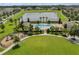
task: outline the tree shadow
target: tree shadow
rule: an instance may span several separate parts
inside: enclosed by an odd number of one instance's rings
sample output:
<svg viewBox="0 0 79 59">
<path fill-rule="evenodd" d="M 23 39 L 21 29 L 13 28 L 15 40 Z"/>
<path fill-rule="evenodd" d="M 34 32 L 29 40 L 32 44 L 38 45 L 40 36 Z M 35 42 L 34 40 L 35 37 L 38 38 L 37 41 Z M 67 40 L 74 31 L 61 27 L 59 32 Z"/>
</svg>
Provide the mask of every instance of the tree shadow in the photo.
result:
<svg viewBox="0 0 79 59">
<path fill-rule="evenodd" d="M 16 45 L 11 49 L 16 49 L 20 48 L 20 45 L 18 44 Z"/>
<path fill-rule="evenodd" d="M 0 33 L 4 33 L 4 31 L 1 31 Z"/>
<path fill-rule="evenodd" d="M 9 26 L 12 26 L 14 24 L 9 24 Z"/>
</svg>

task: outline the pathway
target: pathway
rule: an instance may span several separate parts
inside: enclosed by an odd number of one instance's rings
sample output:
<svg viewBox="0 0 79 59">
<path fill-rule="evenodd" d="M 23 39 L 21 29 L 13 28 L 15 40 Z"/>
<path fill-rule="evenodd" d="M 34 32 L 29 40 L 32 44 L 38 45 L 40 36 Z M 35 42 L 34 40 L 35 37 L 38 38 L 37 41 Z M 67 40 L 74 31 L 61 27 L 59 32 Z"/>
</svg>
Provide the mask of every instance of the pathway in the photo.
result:
<svg viewBox="0 0 79 59">
<path fill-rule="evenodd" d="M 0 51 L 0 55 L 1 55 L 7 52 L 13 48 L 11 47 L 13 47 L 19 43 L 15 43 L 13 44 L 9 47 L 3 51 L 1 53 Z M 25 39 L 29 38 L 31 36 L 26 36 L 28 37 L 24 37 L 23 39 L 20 40 L 23 41 Z"/>
<path fill-rule="evenodd" d="M 35 36 L 47 36 L 45 35 L 49 36 L 47 35 L 52 36 L 62 37 L 64 36 L 55 35 L 44 33 L 45 34 L 34 35 L 25 37 L 22 39 L 20 40 L 22 41 L 30 37 Z M 15 43 L 11 45 L 11 46 L 4 50 L 5 51 L 0 52 L 0 55 L 2 55 L 12 49 L 12 47 L 13 47 L 17 44 L 19 43 Z"/>
</svg>

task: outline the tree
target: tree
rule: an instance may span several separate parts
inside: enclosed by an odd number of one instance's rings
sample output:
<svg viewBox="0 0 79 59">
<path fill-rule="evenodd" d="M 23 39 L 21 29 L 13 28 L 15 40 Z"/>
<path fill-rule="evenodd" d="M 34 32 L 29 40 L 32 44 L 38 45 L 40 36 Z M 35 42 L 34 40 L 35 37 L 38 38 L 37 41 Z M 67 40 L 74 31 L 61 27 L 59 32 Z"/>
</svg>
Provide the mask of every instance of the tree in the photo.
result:
<svg viewBox="0 0 79 59">
<path fill-rule="evenodd" d="M 36 34 L 39 34 L 40 30 L 40 28 L 39 27 L 35 27 Z"/>
<path fill-rule="evenodd" d="M 53 26 L 52 25 L 48 31 L 50 31 L 52 34 L 55 30 L 55 27 Z"/>
<path fill-rule="evenodd" d="M 59 22 L 57 23 L 62 24 L 61 18 L 59 18 Z"/>
<path fill-rule="evenodd" d="M 4 33 L 4 28 L 5 28 L 4 24 L 1 24 L 0 27 L 3 31 Z"/>
<path fill-rule="evenodd" d="M 33 25 L 30 24 L 29 29 L 29 31 L 32 31 L 33 29 Z"/>
<path fill-rule="evenodd" d="M 14 30 L 14 32 L 18 32 L 19 31 L 19 27 L 15 27 Z"/>
<path fill-rule="evenodd" d="M 19 28 L 20 26 L 23 32 L 24 30 L 24 24 L 23 23 L 25 22 L 21 21 L 19 25 Z"/>
<path fill-rule="evenodd" d="M 62 31 L 62 35 L 66 37 L 67 37 L 67 35 L 69 32 L 67 29 L 63 28 Z"/>
<path fill-rule="evenodd" d="M 39 22 L 41 21 L 37 21 L 37 24 L 41 23 Z"/>
<path fill-rule="evenodd" d="M 40 19 L 40 23 L 42 19 L 42 18 L 41 16 Z"/>
<path fill-rule="evenodd" d="M 77 26 L 75 30 L 75 35 L 79 36 L 79 24 L 77 24 Z"/>
<path fill-rule="evenodd" d="M 46 17 L 46 23 L 48 18 L 49 17 Z"/>
<path fill-rule="evenodd" d="M 68 21 L 70 22 L 71 21 L 70 17 Z"/>
<path fill-rule="evenodd" d="M 20 42 L 20 38 L 18 36 L 14 36 L 13 39 L 14 39 L 14 43 L 16 43 Z"/>
<path fill-rule="evenodd" d="M 50 29 L 50 31 L 55 31 L 55 27 L 53 26 L 51 26 Z"/>
<path fill-rule="evenodd" d="M 15 25 L 17 28 L 17 19 L 14 19 Z"/>
<path fill-rule="evenodd" d="M 27 22 L 30 22 L 30 20 L 31 19 L 27 18 Z"/>
<path fill-rule="evenodd" d="M 49 24 L 52 22 L 49 20 L 46 22 Z"/>
<path fill-rule="evenodd" d="M 50 29 L 47 29 L 47 33 L 50 33 Z"/>
<path fill-rule="evenodd" d="M 28 31 L 28 35 L 32 35 L 34 33 L 32 33 L 33 31 L 33 27 L 30 23 Z"/>
<path fill-rule="evenodd" d="M 77 24 L 74 24 L 69 32 L 70 35 L 75 37 L 76 33 L 77 35 L 76 31 L 78 28 Z"/>
<path fill-rule="evenodd" d="M 8 20 L 12 23 L 13 23 L 13 19 L 11 18 Z"/>
<path fill-rule="evenodd" d="M 43 17 L 43 21 L 44 23 L 44 18 L 46 17 Z"/>
<path fill-rule="evenodd" d="M 64 24 L 64 28 L 67 29 L 67 24 Z"/>
</svg>

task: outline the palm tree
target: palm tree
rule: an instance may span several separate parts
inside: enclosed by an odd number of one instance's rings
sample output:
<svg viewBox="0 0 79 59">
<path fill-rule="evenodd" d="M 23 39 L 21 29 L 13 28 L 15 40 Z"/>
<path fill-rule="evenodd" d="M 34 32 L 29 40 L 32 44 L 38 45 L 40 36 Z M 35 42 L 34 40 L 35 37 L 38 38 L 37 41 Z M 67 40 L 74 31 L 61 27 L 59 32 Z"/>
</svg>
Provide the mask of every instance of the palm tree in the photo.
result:
<svg viewBox="0 0 79 59">
<path fill-rule="evenodd" d="M 32 31 L 33 29 L 33 25 L 30 24 L 29 30 Z"/>
<path fill-rule="evenodd" d="M 31 19 L 27 18 L 27 22 L 30 22 L 30 20 Z"/>
<path fill-rule="evenodd" d="M 19 26 L 22 30 L 23 32 L 24 30 L 24 24 L 23 23 L 25 22 L 21 21 L 19 25 Z"/>
<path fill-rule="evenodd" d="M 38 24 L 41 22 L 38 20 L 37 23 Z"/>
<path fill-rule="evenodd" d="M 59 17 L 59 22 L 57 23 L 62 24 L 62 22 L 60 18 Z"/>
<path fill-rule="evenodd" d="M 45 18 L 43 15 L 43 21 L 44 23 L 44 18 Z"/>
<path fill-rule="evenodd" d="M 40 19 L 40 23 L 42 19 L 42 18 L 41 16 Z"/>
<path fill-rule="evenodd" d="M 32 33 L 33 31 L 33 27 L 30 23 L 28 31 L 28 35 L 32 35 L 34 33 Z"/>
<path fill-rule="evenodd" d="M 47 29 L 47 33 L 50 33 L 50 29 Z"/>
<path fill-rule="evenodd" d="M 71 21 L 70 17 L 68 21 L 70 22 Z"/>
<path fill-rule="evenodd" d="M 46 17 L 46 23 L 48 18 L 49 17 Z"/>
<path fill-rule="evenodd" d="M 64 24 L 64 28 L 67 29 L 67 24 Z"/>
</svg>

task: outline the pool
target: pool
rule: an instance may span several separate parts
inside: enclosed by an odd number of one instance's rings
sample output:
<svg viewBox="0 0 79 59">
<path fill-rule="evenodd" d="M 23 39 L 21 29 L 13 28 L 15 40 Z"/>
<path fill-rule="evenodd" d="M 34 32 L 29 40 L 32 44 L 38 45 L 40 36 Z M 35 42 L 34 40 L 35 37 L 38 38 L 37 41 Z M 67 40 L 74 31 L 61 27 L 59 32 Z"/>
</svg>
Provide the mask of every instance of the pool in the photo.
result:
<svg viewBox="0 0 79 59">
<path fill-rule="evenodd" d="M 51 24 L 39 23 L 41 24 L 33 24 L 34 29 L 35 27 L 39 27 L 41 29 L 47 29 L 51 27 Z"/>
</svg>

